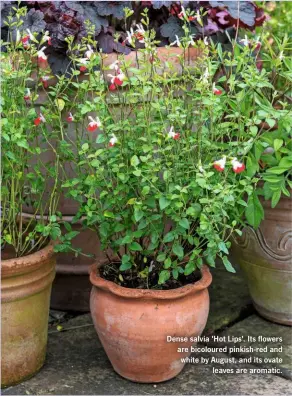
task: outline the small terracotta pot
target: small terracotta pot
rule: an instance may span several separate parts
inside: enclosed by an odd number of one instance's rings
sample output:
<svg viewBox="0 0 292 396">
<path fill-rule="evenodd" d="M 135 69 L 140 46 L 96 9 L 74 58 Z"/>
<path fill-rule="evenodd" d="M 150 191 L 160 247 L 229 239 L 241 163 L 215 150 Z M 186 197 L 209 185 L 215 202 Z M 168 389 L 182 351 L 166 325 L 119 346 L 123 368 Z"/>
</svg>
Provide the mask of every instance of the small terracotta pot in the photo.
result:
<svg viewBox="0 0 292 396">
<path fill-rule="evenodd" d="M 175 289 L 170 290 L 136 289 L 125 288 L 104 279 L 99 276 L 96 264 L 91 270 L 90 279 L 93 286 L 90 299 L 90 307 L 94 325 L 100 340 L 115 371 L 120 375 L 132 381 L 146 383 L 155 383 L 168 380 L 179 374 L 185 365 L 181 359 L 191 355 L 190 348 L 193 342 L 180 343 L 174 342 L 167 342 L 167 336 L 178 337 L 188 337 L 199 336 L 205 327 L 209 310 L 209 300 L 208 287 L 212 280 L 208 267 L 204 266 L 201 271 L 202 277 L 198 282 Z M 181 347 L 190 349 L 182 353 L 177 350 Z"/>
<path fill-rule="evenodd" d="M 42 366 L 45 360 L 48 328 L 48 321 L 51 287 L 55 274 L 55 258 L 53 250 L 53 244 L 49 245 L 37 252 L 23 257 L 10 259 L 5 259 L 6 252 L 2 253 L 1 272 L 1 301 L 2 305 L 1 316 L 1 347 L 2 351 L 1 372 L 1 386 L 6 387 L 22 381 L 34 375 Z"/>
</svg>

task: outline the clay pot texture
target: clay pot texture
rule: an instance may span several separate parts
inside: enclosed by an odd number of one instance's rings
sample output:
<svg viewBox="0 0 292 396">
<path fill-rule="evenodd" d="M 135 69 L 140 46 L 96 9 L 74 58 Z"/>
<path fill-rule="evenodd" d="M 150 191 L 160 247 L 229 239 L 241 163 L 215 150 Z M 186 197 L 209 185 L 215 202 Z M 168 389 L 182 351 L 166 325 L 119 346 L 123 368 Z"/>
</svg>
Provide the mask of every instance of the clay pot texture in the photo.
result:
<svg viewBox="0 0 292 396">
<path fill-rule="evenodd" d="M 179 343 L 167 342 L 167 336 L 186 337 L 199 336 L 205 327 L 209 311 L 209 300 L 208 287 L 212 280 L 208 267 L 204 266 L 202 270 L 202 278 L 197 282 L 173 290 L 133 289 L 122 287 L 99 276 L 97 265 L 91 267 L 90 280 L 93 285 L 90 300 L 91 315 L 99 338 L 114 369 L 119 375 L 132 381 L 144 383 L 155 383 L 168 380 L 179 374 L 185 365 L 180 359 L 190 356 L 191 352 L 180 353 L 177 349 L 181 347 L 190 347 L 193 343 Z"/>
<path fill-rule="evenodd" d="M 232 253 L 234 260 L 239 263 L 245 275 L 254 306 L 260 315 L 271 321 L 292 326 L 292 218 L 292 198 L 283 196 L 276 207 L 272 209 L 269 201 L 262 201 L 265 212 L 265 218 L 257 230 L 247 227 L 244 231 L 242 237 L 236 237 L 232 247 Z"/>
<path fill-rule="evenodd" d="M 49 245 L 37 252 L 20 258 L 5 259 L 5 250 L 2 256 L 1 269 L 1 302 L 2 306 L 1 313 L 1 354 L 2 358 L 1 363 L 1 386 L 6 387 L 20 382 L 34 375 L 42 366 L 45 360 L 48 328 L 48 321 L 51 287 L 55 274 L 55 258 L 53 250 L 53 244 Z"/>
</svg>

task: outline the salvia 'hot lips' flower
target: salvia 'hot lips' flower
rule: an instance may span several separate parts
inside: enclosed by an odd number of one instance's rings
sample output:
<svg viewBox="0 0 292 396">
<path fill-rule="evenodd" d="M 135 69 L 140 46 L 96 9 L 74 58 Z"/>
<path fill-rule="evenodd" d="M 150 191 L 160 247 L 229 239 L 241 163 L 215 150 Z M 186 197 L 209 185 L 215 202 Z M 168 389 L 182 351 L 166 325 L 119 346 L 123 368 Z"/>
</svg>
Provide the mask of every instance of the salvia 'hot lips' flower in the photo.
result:
<svg viewBox="0 0 292 396">
<path fill-rule="evenodd" d="M 22 38 L 21 39 L 22 45 L 23 43 L 23 48 L 26 49 L 29 47 L 30 39 L 29 35 L 27 35 Z"/>
<path fill-rule="evenodd" d="M 85 57 L 88 59 L 92 59 L 91 58 L 94 54 L 94 52 L 91 46 L 89 45 L 87 45 L 88 49 L 85 53 Z"/>
<path fill-rule="evenodd" d="M 169 133 L 168 131 L 168 136 L 173 139 L 175 140 L 179 140 L 180 138 L 180 133 L 176 133 L 176 132 L 172 130 L 174 129 L 173 126 L 170 129 Z"/>
<path fill-rule="evenodd" d="M 109 141 L 109 147 L 113 147 L 118 141 L 117 137 L 113 134 L 110 136 L 112 136 L 110 140 Z"/>
<path fill-rule="evenodd" d="M 40 62 L 45 63 L 47 61 L 47 57 L 44 52 L 44 51 L 46 48 L 47 47 L 42 47 L 41 50 L 40 49 L 37 53 L 39 63 Z"/>
<path fill-rule="evenodd" d="M 224 171 L 226 162 L 226 156 L 223 156 L 223 158 L 214 162 L 213 165 L 213 166 L 216 170 L 220 172 Z"/>
<path fill-rule="evenodd" d="M 41 81 L 43 85 L 43 86 L 45 89 L 48 88 L 48 80 L 51 78 L 48 76 L 43 76 L 41 77 Z"/>
<path fill-rule="evenodd" d="M 97 116 L 94 120 L 94 118 L 90 116 L 88 118 L 90 121 L 88 125 L 87 129 L 89 132 L 93 132 L 97 129 L 100 128 L 101 124 L 101 122 L 99 118 Z"/>
<path fill-rule="evenodd" d="M 37 126 L 41 123 L 45 123 L 46 121 L 46 120 L 42 114 L 43 113 L 39 113 L 39 116 L 34 120 L 34 124 Z"/>
<path fill-rule="evenodd" d="M 245 169 L 245 165 L 237 160 L 237 158 L 234 158 L 231 162 L 233 169 L 234 172 L 236 173 L 240 173 L 244 171 Z"/>
<path fill-rule="evenodd" d="M 89 60 L 88 58 L 81 58 L 80 60 L 79 58 L 79 63 L 81 64 L 79 68 L 79 69 L 81 72 L 85 72 L 87 69 L 87 64 Z"/>
<path fill-rule="evenodd" d="M 74 121 L 74 118 L 71 112 L 69 112 L 67 118 L 66 119 L 68 123 L 69 121 L 69 123 Z"/>
<path fill-rule="evenodd" d="M 29 88 L 28 87 L 24 95 L 24 100 L 26 101 L 30 101 L 31 99 L 31 93 Z"/>
<path fill-rule="evenodd" d="M 42 39 L 42 42 L 48 42 L 46 43 L 50 46 L 52 45 L 51 38 L 49 35 L 49 33 L 50 32 L 46 31 Z"/>
<path fill-rule="evenodd" d="M 218 96 L 222 94 L 222 90 L 215 87 L 215 83 L 214 82 L 213 86 L 212 90 L 213 88 L 213 94 Z"/>
<path fill-rule="evenodd" d="M 123 84 L 124 78 L 125 80 L 125 76 L 121 71 L 115 76 L 114 76 L 110 74 L 107 76 L 111 77 L 111 83 L 108 90 L 113 91 L 117 89 L 117 86 L 122 86 Z"/>
</svg>

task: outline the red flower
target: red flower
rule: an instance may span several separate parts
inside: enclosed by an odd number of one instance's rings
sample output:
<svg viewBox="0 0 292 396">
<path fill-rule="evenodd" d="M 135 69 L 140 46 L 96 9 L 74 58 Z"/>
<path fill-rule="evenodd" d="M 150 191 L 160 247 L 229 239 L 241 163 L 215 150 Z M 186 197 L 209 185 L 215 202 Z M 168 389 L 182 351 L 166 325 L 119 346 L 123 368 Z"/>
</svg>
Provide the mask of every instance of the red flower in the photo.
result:
<svg viewBox="0 0 292 396">
<path fill-rule="evenodd" d="M 51 78 L 47 76 L 43 76 L 41 77 L 41 81 L 43 85 L 43 86 L 45 89 L 48 88 L 48 80 Z"/>
<path fill-rule="evenodd" d="M 48 62 L 47 61 L 47 57 L 44 52 L 44 51 L 46 48 L 47 47 L 43 47 L 42 49 L 37 52 L 38 57 L 38 61 L 42 63 Z"/>
<path fill-rule="evenodd" d="M 85 72 L 87 70 L 86 66 L 80 66 L 80 70 L 81 72 Z"/>
<path fill-rule="evenodd" d="M 41 123 L 43 122 L 44 124 L 46 121 L 43 115 L 41 114 L 43 113 L 39 113 L 39 116 L 34 120 L 34 124 L 37 126 Z"/>
<path fill-rule="evenodd" d="M 30 101 L 31 99 L 30 89 L 28 88 L 24 96 L 24 100 L 26 101 Z"/>
<path fill-rule="evenodd" d="M 226 162 L 226 159 L 225 155 L 222 159 L 218 160 L 213 163 L 213 167 L 218 171 L 220 172 L 224 171 Z"/>
<path fill-rule="evenodd" d="M 174 129 L 172 125 L 168 133 L 168 135 L 169 137 L 175 140 L 179 140 L 180 138 L 180 133 L 174 132 L 173 129 Z"/>
<path fill-rule="evenodd" d="M 111 91 L 115 91 L 117 88 L 115 84 L 110 84 L 109 89 Z"/>
<path fill-rule="evenodd" d="M 99 118 L 97 116 L 95 120 L 90 116 L 88 117 L 90 121 L 88 125 L 87 129 L 89 132 L 93 132 L 101 126 L 101 123 Z"/>
<path fill-rule="evenodd" d="M 189 16 L 188 19 L 190 21 L 192 21 L 196 20 L 196 16 Z"/>
<path fill-rule="evenodd" d="M 30 37 L 31 36 L 27 35 L 25 36 L 21 39 L 21 43 L 22 42 L 24 48 L 27 49 L 29 46 Z"/>
<path fill-rule="evenodd" d="M 237 160 L 235 157 L 231 162 L 233 167 L 233 171 L 238 174 L 239 173 L 243 172 L 245 169 L 245 165 Z"/>
<path fill-rule="evenodd" d="M 71 112 L 69 112 L 67 118 L 66 119 L 68 123 L 69 121 L 69 123 L 74 121 L 74 118 Z"/>
<path fill-rule="evenodd" d="M 223 91 L 221 89 L 217 89 L 215 86 L 215 82 L 213 85 L 213 94 L 219 96 L 217 95 L 221 95 Z"/>
<path fill-rule="evenodd" d="M 48 37 L 48 42 L 47 40 L 48 45 L 52 46 L 50 45 L 52 45 L 51 37 Z"/>
</svg>

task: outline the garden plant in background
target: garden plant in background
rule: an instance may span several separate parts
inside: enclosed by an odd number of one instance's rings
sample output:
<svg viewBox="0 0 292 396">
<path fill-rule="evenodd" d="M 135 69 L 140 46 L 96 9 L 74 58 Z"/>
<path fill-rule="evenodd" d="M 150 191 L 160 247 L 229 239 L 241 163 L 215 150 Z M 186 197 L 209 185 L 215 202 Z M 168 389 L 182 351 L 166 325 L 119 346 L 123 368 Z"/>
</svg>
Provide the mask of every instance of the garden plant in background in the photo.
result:
<svg viewBox="0 0 292 396">
<path fill-rule="evenodd" d="M 292 178 L 292 149 L 291 130 L 292 126 L 291 107 L 292 79 L 291 56 L 291 42 L 285 34 L 281 40 L 267 32 L 263 41 L 261 53 L 263 71 L 268 77 L 270 84 L 266 86 L 259 86 L 256 95 L 250 99 L 259 102 L 258 91 L 261 95 L 261 104 L 258 116 L 265 121 L 260 123 L 255 131 L 256 137 L 246 162 L 247 166 L 247 174 L 251 176 L 259 176 L 257 187 L 247 200 L 246 215 L 249 226 L 245 229 L 242 237 L 237 237 L 234 246 L 234 257 L 244 270 L 254 305 L 258 312 L 266 318 L 275 322 L 288 325 L 292 325 L 292 303 L 290 297 L 292 280 L 291 263 L 292 207 L 291 198 Z"/>
<path fill-rule="evenodd" d="M 44 71 L 37 66 L 42 60 L 42 50 L 49 35 L 43 35 L 39 41 L 31 34 L 31 44 L 23 51 L 24 38 L 18 33 L 16 41 L 10 40 L 4 43 L 7 52 L 1 54 L 1 136 L 2 152 L 1 183 L 1 253 L 2 257 L 1 268 L 1 298 L 2 346 L 1 385 L 7 386 L 20 381 L 34 374 L 43 365 L 46 351 L 47 331 L 51 286 L 55 275 L 55 262 L 53 241 L 61 236 L 60 225 L 57 221 L 56 209 L 61 187 L 62 166 L 60 153 L 56 151 L 54 142 L 62 139 L 62 123 L 60 124 L 61 109 L 59 102 L 53 99 L 46 108 L 41 108 L 41 112 L 36 113 L 34 106 L 36 99 L 38 86 L 43 86 Z M 16 11 L 12 24 L 12 28 L 20 28 L 26 10 L 21 8 Z M 23 215 L 24 206 L 31 208 L 31 213 L 28 217 Z M 47 161 L 46 155 L 50 150 L 53 154 L 54 161 Z M 36 86 L 32 86 L 32 77 L 35 73 Z"/>
<path fill-rule="evenodd" d="M 23 24 L 19 30 L 27 37 L 28 30 L 33 33 L 40 33 L 46 30 L 50 33 L 51 40 L 45 51 L 50 65 L 54 73 L 64 74 L 70 63 L 70 57 L 67 52 L 68 48 L 67 36 L 73 37 L 75 43 L 79 43 L 88 35 L 87 25 L 88 19 L 93 27 L 93 36 L 96 41 L 96 49 L 102 50 L 103 53 L 110 53 L 114 52 L 128 54 L 132 51 L 144 47 L 143 40 L 138 40 L 133 47 L 128 39 L 127 32 L 137 24 L 141 24 L 143 9 L 148 8 L 149 26 L 153 31 L 160 47 L 170 44 L 178 37 L 184 37 L 184 21 L 182 4 L 175 1 L 75 1 L 62 1 L 58 2 L 42 1 L 30 1 L 19 3 L 28 8 L 28 13 L 23 16 Z M 213 42 L 220 42 L 228 46 L 228 37 L 236 37 L 236 28 L 240 27 L 251 31 L 257 26 L 261 26 L 266 18 L 262 8 L 258 7 L 255 2 L 247 1 L 211 1 L 207 2 L 191 1 L 182 3 L 192 10 L 189 16 L 189 23 L 192 36 L 194 40 L 204 37 L 212 37 Z M 2 17 L 1 24 L 3 39 L 8 33 L 8 27 L 5 22 L 7 14 L 11 13 L 18 2 L 1 2 Z M 10 26 L 10 31 L 15 39 L 17 29 Z M 130 11 L 127 18 L 125 18 L 124 10 L 126 6 Z"/>
</svg>

